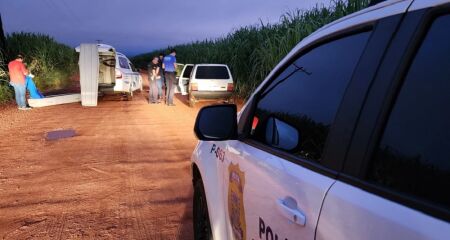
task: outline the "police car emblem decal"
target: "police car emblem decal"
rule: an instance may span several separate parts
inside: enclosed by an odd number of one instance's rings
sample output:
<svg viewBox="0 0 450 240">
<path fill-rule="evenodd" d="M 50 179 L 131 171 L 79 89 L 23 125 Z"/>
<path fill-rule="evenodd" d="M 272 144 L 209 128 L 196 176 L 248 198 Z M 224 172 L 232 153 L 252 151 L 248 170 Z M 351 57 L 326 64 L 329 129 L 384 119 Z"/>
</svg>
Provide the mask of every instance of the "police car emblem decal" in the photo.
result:
<svg viewBox="0 0 450 240">
<path fill-rule="evenodd" d="M 243 197 L 243 191 L 245 183 L 245 177 L 244 172 L 241 171 L 238 164 L 235 165 L 231 163 L 228 168 L 229 172 L 229 180 L 228 203 L 228 209 L 230 221 L 231 226 L 234 239 L 239 240 L 246 240 L 246 227 L 244 206 Z"/>
</svg>

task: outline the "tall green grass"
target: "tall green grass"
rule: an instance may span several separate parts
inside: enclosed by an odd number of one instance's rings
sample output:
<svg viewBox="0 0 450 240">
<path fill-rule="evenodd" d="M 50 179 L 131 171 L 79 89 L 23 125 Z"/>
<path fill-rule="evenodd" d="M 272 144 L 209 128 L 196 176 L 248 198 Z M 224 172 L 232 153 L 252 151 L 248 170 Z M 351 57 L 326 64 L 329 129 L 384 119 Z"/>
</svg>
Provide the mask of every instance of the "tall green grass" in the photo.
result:
<svg viewBox="0 0 450 240">
<path fill-rule="evenodd" d="M 77 71 L 77 55 L 75 50 L 63 44 L 58 43 L 51 37 L 47 35 L 34 33 L 27 33 L 22 32 L 18 33 L 12 33 L 6 37 L 7 48 L 6 50 L 9 60 L 14 59 L 17 54 L 22 53 L 25 58 L 24 60 L 31 73 L 35 75 L 34 81 L 39 89 L 44 91 L 64 88 L 70 84 L 70 77 Z"/>
<path fill-rule="evenodd" d="M 213 40 L 206 40 L 173 46 L 177 51 L 177 60 L 181 63 L 222 63 L 226 64 L 230 67 L 236 82 L 236 91 L 237 95 L 244 98 L 248 96 L 282 58 L 301 40 L 316 30 L 324 25 L 342 17 L 362 9 L 368 5 L 369 0 L 334 0 L 329 7 L 317 6 L 307 11 L 297 10 L 289 12 L 281 16 L 279 23 L 273 24 L 267 24 L 261 23 L 257 25 L 242 27 L 231 33 L 223 37 Z M 145 68 L 150 60 L 152 56 L 158 55 L 159 52 L 167 52 L 165 48 L 136 56 L 131 59 L 135 65 L 141 68 Z"/>
<path fill-rule="evenodd" d="M 0 48 L 0 104 L 2 104 L 9 101 L 12 97 L 13 96 L 12 91 L 8 83 L 8 74 L 6 70 L 7 66 L 6 67 L 5 55 L 2 48 L 1 50 Z"/>
</svg>

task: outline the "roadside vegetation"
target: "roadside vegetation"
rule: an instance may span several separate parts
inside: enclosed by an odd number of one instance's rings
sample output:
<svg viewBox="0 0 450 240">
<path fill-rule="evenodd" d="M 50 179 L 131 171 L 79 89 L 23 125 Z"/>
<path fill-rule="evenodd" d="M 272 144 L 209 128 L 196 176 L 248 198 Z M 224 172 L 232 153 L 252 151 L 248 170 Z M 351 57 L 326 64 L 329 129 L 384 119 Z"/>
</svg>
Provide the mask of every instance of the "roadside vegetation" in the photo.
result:
<svg viewBox="0 0 450 240">
<path fill-rule="evenodd" d="M 301 40 L 322 26 L 335 20 L 364 8 L 368 5 L 369 0 L 334 0 L 329 7 L 318 6 L 306 11 L 297 10 L 286 13 L 280 17 L 279 23 L 273 24 L 265 24 L 262 22 L 258 25 L 242 27 L 224 37 L 212 40 L 206 40 L 168 47 L 177 49 L 177 61 L 181 63 L 221 63 L 226 64 L 231 68 L 236 84 L 235 89 L 238 97 L 246 98 L 260 83 L 280 60 Z M 160 52 L 167 52 L 167 49 L 160 49 L 155 51 L 135 56 L 131 60 L 138 68 L 145 68 L 150 61 L 151 57 L 156 55 Z"/>
<path fill-rule="evenodd" d="M 8 79 L 8 75 L 6 69 L 7 68 L 5 60 L 5 56 L 3 52 L 4 51 L 0 51 L 0 104 L 2 104 L 9 101 L 12 97 L 12 92 L 9 86 L 7 79 Z"/>
<path fill-rule="evenodd" d="M 77 55 L 74 49 L 63 44 L 58 43 L 51 36 L 40 34 L 19 32 L 21 33 L 13 33 L 6 36 L 6 49 L 0 55 L 0 79 L 4 80 L 0 82 L 0 104 L 11 100 L 13 95 L 11 89 L 7 83 L 8 79 L 7 69 L 7 65 L 9 61 L 14 59 L 16 55 L 20 53 L 25 56 L 24 61 L 31 73 L 35 76 L 34 80 L 38 88 L 43 91 L 61 89 L 71 84 L 71 78 L 77 70 Z"/>
</svg>

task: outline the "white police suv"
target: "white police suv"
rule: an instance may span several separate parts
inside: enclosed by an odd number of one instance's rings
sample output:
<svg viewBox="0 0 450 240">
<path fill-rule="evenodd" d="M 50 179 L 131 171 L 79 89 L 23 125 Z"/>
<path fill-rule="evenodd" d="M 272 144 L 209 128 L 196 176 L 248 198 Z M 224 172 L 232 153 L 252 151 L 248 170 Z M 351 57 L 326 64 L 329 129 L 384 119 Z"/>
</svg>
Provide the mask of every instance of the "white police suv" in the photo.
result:
<svg viewBox="0 0 450 240">
<path fill-rule="evenodd" d="M 238 114 L 235 105 L 218 105 L 205 107 L 199 113 L 194 129 L 200 140 L 192 156 L 192 166 L 194 189 L 194 233 L 196 239 L 235 239 L 260 240 L 333 239 L 337 240 L 362 239 L 450 239 L 450 0 L 393 0 L 383 2 L 341 19 L 323 27 L 299 43 L 273 70 L 258 88 Z"/>
</svg>

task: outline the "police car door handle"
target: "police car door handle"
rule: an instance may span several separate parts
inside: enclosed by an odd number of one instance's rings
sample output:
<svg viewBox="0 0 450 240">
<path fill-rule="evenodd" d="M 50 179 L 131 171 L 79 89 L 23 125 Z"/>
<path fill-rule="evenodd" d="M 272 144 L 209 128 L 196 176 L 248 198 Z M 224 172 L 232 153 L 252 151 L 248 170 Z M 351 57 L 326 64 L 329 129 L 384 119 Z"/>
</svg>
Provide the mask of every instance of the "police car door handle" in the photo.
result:
<svg viewBox="0 0 450 240">
<path fill-rule="evenodd" d="M 292 222 L 293 222 L 301 226 L 305 226 L 306 222 L 306 218 L 304 214 L 298 209 L 297 209 L 295 200 L 294 200 L 292 198 L 288 198 L 284 200 L 278 199 L 276 204 L 278 209 L 281 214 Z M 291 204 L 293 200 L 295 203 L 294 202 L 295 205 Z"/>
</svg>

